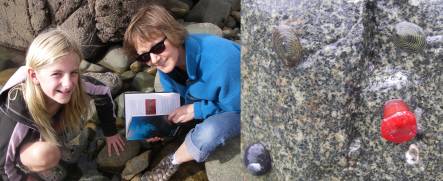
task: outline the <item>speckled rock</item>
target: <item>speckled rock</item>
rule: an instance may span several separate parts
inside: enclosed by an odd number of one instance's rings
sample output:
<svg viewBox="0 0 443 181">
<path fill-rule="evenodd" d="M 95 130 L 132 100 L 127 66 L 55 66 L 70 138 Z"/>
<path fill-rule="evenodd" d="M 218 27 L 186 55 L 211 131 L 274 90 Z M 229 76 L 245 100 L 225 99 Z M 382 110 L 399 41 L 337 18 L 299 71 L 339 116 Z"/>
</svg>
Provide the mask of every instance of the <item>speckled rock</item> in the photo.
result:
<svg viewBox="0 0 443 181">
<path fill-rule="evenodd" d="M 442 1 L 349 1 L 284 1 L 276 3 L 270 0 L 262 1 L 243 0 L 242 5 L 242 99 L 242 152 L 251 144 L 259 141 L 268 146 L 273 162 L 271 173 L 256 178 L 243 169 L 244 180 L 303 180 L 307 178 L 315 180 L 422 180 L 443 179 L 441 160 L 443 119 L 442 102 L 443 94 L 442 69 L 442 44 L 437 40 L 433 46 L 425 48 L 422 53 L 410 53 L 398 50 L 390 38 L 397 22 L 406 21 L 421 25 L 426 36 L 436 36 L 442 34 L 441 30 L 443 6 Z M 383 102 L 395 98 L 402 98 L 420 118 L 419 123 L 425 136 L 420 136 L 409 142 L 399 145 L 384 141 L 380 136 L 380 124 L 383 112 Z M 290 26 L 298 37 L 303 48 L 303 56 L 299 64 L 293 67 L 285 67 L 281 60 L 273 50 L 271 38 L 273 28 L 282 24 Z M 408 164 L 405 155 L 411 143 L 417 143 L 421 161 Z"/>
<path fill-rule="evenodd" d="M 102 55 L 107 48 L 107 45 L 103 44 L 99 39 L 96 33 L 90 33 L 93 32 L 97 32 L 97 29 L 95 25 L 95 20 L 93 17 L 93 13 L 90 8 L 86 4 L 76 8 L 76 10 L 71 13 L 63 22 L 59 24 L 59 28 L 64 30 L 68 34 L 72 36 L 70 37 L 79 43 L 82 52 L 85 59 L 92 62 L 96 62 L 97 55 Z"/>
<path fill-rule="evenodd" d="M 129 22 L 134 13 L 147 2 L 140 0 L 127 1 L 119 0 L 95 0 L 91 2 L 91 8 L 95 13 L 96 26 L 98 31 L 97 34 L 102 42 L 117 42 L 122 41 L 123 35 Z"/>
</svg>

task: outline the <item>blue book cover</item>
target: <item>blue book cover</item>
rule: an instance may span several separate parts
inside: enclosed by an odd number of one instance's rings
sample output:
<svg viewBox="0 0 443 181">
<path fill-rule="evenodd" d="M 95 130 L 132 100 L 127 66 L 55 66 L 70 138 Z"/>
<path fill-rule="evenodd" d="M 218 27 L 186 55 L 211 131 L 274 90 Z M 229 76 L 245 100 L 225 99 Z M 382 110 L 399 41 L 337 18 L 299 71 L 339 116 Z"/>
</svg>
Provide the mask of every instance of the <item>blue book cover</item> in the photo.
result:
<svg viewBox="0 0 443 181">
<path fill-rule="evenodd" d="M 167 115 L 160 115 L 158 116 L 133 116 L 130 124 L 128 130 L 127 136 L 127 140 L 142 140 L 153 137 L 171 137 L 176 135 L 178 131 L 178 126 L 172 123 L 167 119 Z"/>
</svg>

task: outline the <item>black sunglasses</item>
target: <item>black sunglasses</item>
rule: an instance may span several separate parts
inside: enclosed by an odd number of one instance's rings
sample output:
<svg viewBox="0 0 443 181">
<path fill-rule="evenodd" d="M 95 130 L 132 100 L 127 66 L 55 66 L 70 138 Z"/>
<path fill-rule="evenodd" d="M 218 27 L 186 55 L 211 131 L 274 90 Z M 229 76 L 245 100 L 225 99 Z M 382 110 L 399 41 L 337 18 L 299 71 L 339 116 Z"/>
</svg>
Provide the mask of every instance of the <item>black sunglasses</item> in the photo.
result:
<svg viewBox="0 0 443 181">
<path fill-rule="evenodd" d="M 136 60 L 140 62 L 145 63 L 149 62 L 151 58 L 150 53 L 157 54 L 157 55 L 163 52 L 166 48 L 164 42 L 167 38 L 166 36 L 163 40 L 153 46 L 150 50 L 150 51 L 143 53 L 136 58 Z"/>
</svg>

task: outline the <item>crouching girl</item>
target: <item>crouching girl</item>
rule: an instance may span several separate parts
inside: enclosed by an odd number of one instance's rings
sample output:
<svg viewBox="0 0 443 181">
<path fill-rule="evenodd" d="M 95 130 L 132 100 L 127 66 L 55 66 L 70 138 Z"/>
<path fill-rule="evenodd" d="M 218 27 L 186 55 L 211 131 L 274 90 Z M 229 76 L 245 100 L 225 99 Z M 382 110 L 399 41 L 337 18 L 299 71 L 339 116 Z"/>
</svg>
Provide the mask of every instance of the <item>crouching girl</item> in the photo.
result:
<svg viewBox="0 0 443 181">
<path fill-rule="evenodd" d="M 82 56 L 79 46 L 62 31 L 54 29 L 39 35 L 34 39 L 29 48 L 26 57 L 26 66 L 20 67 L 4 86 L 0 93 L 0 174 L 3 180 L 33 180 L 37 179 L 50 180 L 62 180 L 66 172 L 58 165 L 62 161 L 74 162 L 73 157 L 80 149 L 74 145 L 70 145 L 68 141 L 82 133 L 83 121 L 90 114 L 90 96 L 94 98 L 98 114 L 108 146 L 108 155 L 113 147 L 117 154 L 124 150 L 124 141 L 117 132 L 113 112 L 113 103 L 109 88 L 89 77 L 80 77 L 79 67 Z"/>
</svg>

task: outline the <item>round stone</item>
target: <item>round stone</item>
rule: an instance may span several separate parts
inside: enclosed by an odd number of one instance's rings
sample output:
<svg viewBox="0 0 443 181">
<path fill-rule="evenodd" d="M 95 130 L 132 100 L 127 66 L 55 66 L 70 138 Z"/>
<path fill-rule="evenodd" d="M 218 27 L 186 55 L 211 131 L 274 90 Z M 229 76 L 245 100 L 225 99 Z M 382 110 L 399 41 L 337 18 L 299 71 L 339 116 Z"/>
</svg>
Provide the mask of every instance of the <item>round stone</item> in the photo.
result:
<svg viewBox="0 0 443 181">
<path fill-rule="evenodd" d="M 244 159 L 244 163 L 248 171 L 252 174 L 258 176 L 258 175 L 262 175 L 266 173 L 270 170 L 272 166 L 271 163 L 271 159 L 270 155 L 268 151 L 263 144 L 259 143 L 254 143 L 256 144 L 249 145 L 246 150 L 245 152 Z"/>
</svg>

